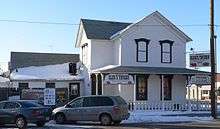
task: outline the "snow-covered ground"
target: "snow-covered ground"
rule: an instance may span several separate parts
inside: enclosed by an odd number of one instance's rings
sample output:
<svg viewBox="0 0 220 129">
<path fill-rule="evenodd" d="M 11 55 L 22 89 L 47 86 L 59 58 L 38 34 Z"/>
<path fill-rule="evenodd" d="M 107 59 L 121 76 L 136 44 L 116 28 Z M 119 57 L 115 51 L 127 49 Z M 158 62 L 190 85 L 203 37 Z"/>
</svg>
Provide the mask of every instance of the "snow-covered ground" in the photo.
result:
<svg viewBox="0 0 220 129">
<path fill-rule="evenodd" d="M 135 112 L 131 112 L 128 120 L 123 121 L 123 123 L 134 123 L 151 122 L 194 122 L 209 121 L 213 120 L 213 118 L 209 116 L 199 116 L 199 114 L 209 113 L 211 112 L 149 112 L 137 111 Z M 188 116 L 188 114 L 193 114 L 192 113 L 197 115 L 194 116 Z"/>
</svg>

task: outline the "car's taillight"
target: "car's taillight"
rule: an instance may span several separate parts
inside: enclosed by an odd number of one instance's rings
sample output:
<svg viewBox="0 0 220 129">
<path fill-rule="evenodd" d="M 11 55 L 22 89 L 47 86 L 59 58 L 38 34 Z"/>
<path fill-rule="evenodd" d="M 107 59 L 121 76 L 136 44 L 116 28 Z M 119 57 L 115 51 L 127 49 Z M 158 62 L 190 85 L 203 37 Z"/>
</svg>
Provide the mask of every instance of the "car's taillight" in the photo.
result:
<svg viewBox="0 0 220 129">
<path fill-rule="evenodd" d="M 32 116 L 37 116 L 41 115 L 41 112 L 38 110 L 33 110 L 32 112 Z"/>
<path fill-rule="evenodd" d="M 116 113 L 120 113 L 120 108 L 118 106 L 114 106 L 113 109 L 113 113 L 118 114 Z"/>
</svg>

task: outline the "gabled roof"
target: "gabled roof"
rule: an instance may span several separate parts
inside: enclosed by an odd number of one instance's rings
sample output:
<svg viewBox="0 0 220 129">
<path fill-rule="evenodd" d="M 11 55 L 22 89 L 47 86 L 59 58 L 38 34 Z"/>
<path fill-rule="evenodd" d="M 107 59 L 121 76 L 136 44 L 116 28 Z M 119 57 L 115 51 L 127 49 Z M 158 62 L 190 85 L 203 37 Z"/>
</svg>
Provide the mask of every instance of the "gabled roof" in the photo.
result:
<svg viewBox="0 0 220 129">
<path fill-rule="evenodd" d="M 137 25 L 138 23 L 144 19 L 149 18 L 152 16 L 157 17 L 161 24 L 165 26 L 169 29 L 173 30 L 177 36 L 181 37 L 183 39 L 187 42 L 191 41 L 193 40 L 184 33 L 184 32 L 179 29 L 161 14 L 157 11 L 156 11 L 151 14 L 145 17 L 137 22 L 133 23 L 118 22 L 112 21 L 93 20 L 87 19 L 81 19 L 81 23 L 85 31 L 86 35 L 88 39 L 95 39 L 106 40 L 110 40 L 116 38 L 128 30 L 133 26 Z M 79 31 L 79 30 L 78 31 L 77 40 L 80 36 Z M 76 42 L 76 46 L 79 46 L 77 45 L 79 41 L 78 40 Z M 79 29 L 81 29 L 80 27 Z"/>
<path fill-rule="evenodd" d="M 132 23 L 115 22 L 113 21 L 109 21 L 93 20 L 85 19 L 81 19 L 81 21 L 83 25 L 84 29 L 88 39 L 98 39 L 109 40 L 111 36 L 119 31 L 124 29 L 125 28 Z"/>
</svg>

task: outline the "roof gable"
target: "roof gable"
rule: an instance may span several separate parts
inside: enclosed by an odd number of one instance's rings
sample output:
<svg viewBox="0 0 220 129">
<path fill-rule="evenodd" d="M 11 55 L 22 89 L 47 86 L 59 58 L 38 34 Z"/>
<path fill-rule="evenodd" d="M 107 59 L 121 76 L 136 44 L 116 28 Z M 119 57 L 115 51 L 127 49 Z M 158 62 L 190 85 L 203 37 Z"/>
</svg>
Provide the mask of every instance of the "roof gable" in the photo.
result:
<svg viewBox="0 0 220 129">
<path fill-rule="evenodd" d="M 112 34 L 111 39 L 115 39 L 115 38 L 119 37 L 129 30 L 135 26 L 139 26 L 137 25 L 144 20 L 152 18 L 154 18 L 160 23 L 162 24 L 158 24 L 162 26 L 163 26 L 170 30 L 174 32 L 174 34 L 186 42 L 192 41 L 193 40 L 189 37 L 182 31 L 178 28 L 172 23 L 161 14 L 157 11 L 156 11 L 151 14 L 143 18 L 137 22 L 136 22 L 132 24 L 131 24 L 124 29 L 120 31 L 119 31 L 113 35 Z"/>
</svg>

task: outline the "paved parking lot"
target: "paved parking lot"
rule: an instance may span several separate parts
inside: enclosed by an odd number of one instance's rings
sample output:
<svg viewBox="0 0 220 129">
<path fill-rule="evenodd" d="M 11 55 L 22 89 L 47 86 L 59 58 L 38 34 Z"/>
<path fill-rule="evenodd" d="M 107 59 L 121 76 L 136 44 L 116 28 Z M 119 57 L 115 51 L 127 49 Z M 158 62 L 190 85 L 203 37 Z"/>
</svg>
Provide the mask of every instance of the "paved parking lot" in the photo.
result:
<svg viewBox="0 0 220 129">
<path fill-rule="evenodd" d="M 142 123 L 138 123 L 122 124 L 118 126 L 101 126 L 97 123 L 93 123 L 69 124 L 60 125 L 56 124 L 48 124 L 44 127 L 40 128 L 35 126 L 36 125 L 30 125 L 29 124 L 28 129 L 218 129 L 218 128 L 220 129 L 220 121 L 213 121 L 211 122 L 197 122 L 179 123 Z M 17 129 L 12 125 L 8 125 L 5 127 L 0 127 L 2 129 Z"/>
</svg>

